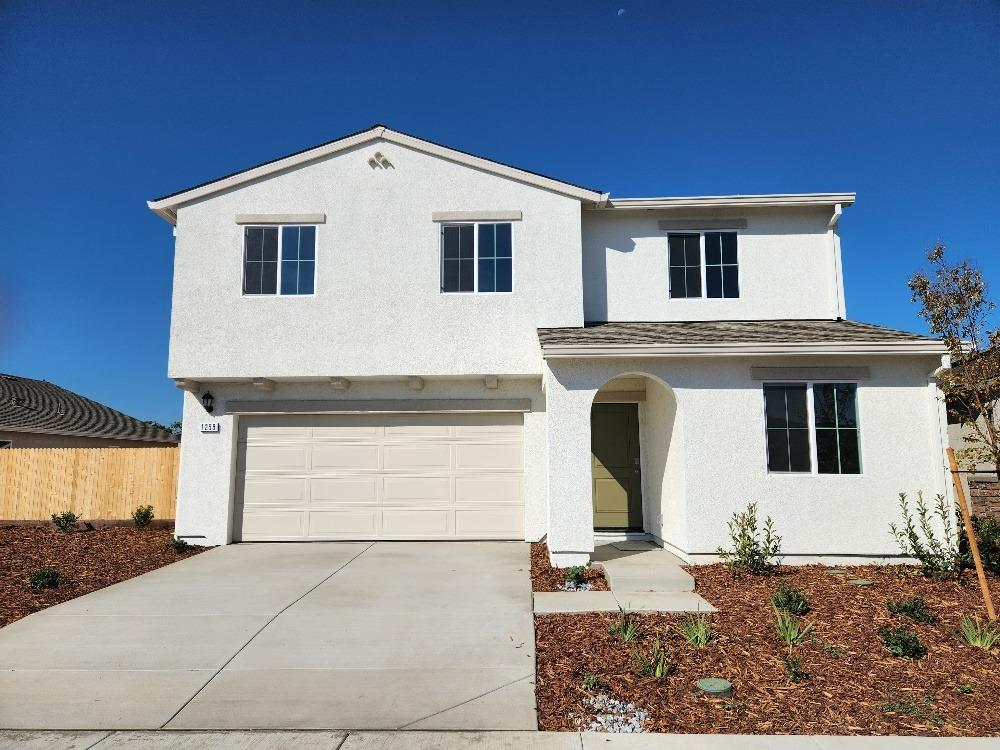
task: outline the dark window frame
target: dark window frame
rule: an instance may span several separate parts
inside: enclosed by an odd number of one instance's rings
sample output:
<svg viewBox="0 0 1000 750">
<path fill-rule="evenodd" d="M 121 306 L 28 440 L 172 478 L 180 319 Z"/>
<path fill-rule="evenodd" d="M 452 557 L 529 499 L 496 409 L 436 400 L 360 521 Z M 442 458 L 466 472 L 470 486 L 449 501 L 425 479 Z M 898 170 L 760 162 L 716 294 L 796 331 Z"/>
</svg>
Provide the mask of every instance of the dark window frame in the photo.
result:
<svg viewBox="0 0 1000 750">
<path fill-rule="evenodd" d="M 513 223 L 501 221 L 443 222 L 440 227 L 439 268 L 439 292 L 443 295 L 494 294 L 512 294 L 514 290 L 514 260 Z M 472 242 L 471 253 L 464 255 L 463 229 L 469 229 Z M 471 268 L 471 278 L 466 277 L 463 273 L 467 262 Z M 506 288 L 497 288 L 503 281 L 507 281 Z M 506 248 L 497 247 L 505 240 L 507 244 Z M 449 269 L 449 264 L 453 265 L 455 270 Z M 457 239 L 458 245 L 452 244 Z"/>
<path fill-rule="evenodd" d="M 319 237 L 318 224 L 253 224 L 243 226 L 242 280 L 241 297 L 311 297 L 316 295 L 316 286 Z M 261 232 L 261 260 L 247 258 L 250 251 L 249 240 L 252 232 Z M 248 291 L 248 269 L 251 264 L 260 264 L 259 291 Z M 287 230 L 297 230 L 298 243 L 295 249 L 295 257 L 286 257 L 286 238 Z M 275 237 L 274 260 L 264 259 L 265 239 L 271 231 Z M 294 264 L 296 276 L 295 291 L 285 291 L 286 273 Z M 308 230 L 312 237 L 312 248 L 301 248 L 302 230 Z M 303 267 L 311 268 L 311 284 L 303 284 Z M 266 263 L 273 266 L 273 278 L 265 279 L 264 272 Z M 299 292 L 301 286 L 311 286 L 311 291 Z M 300 257 L 303 250 L 307 253 L 311 253 L 312 257 Z M 270 288 L 273 280 L 273 292 Z"/>
<path fill-rule="evenodd" d="M 667 255 L 668 299 L 741 299 L 741 275 L 739 257 L 740 231 L 734 229 L 712 230 L 690 230 L 667 231 Z M 684 263 L 675 263 L 671 243 L 671 237 L 698 237 L 698 256 L 696 265 L 690 264 L 686 246 Z M 719 236 L 720 249 L 718 262 L 708 263 L 708 237 L 710 236 Z M 734 239 L 733 255 L 734 259 L 730 262 L 725 262 L 724 235 L 731 235 Z M 676 293 L 675 276 L 674 270 L 684 268 L 684 294 Z M 720 294 L 709 294 L 710 266 L 713 275 L 718 272 Z M 689 293 L 690 278 L 689 269 L 697 268 L 698 286 L 698 294 Z M 735 294 L 726 294 L 730 285 L 735 287 Z M 726 273 L 729 268 L 736 269 L 730 274 Z M 730 283 L 726 282 L 726 275 L 730 276 Z"/>
</svg>

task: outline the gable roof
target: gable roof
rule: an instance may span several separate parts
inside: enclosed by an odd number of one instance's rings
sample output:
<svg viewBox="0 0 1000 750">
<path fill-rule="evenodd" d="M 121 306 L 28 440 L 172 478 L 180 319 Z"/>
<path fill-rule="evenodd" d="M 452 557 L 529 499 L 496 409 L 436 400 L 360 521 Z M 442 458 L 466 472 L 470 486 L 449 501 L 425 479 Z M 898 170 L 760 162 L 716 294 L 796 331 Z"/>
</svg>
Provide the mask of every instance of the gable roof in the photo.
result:
<svg viewBox="0 0 1000 750">
<path fill-rule="evenodd" d="M 313 161 L 364 144 L 380 140 L 395 143 L 419 151 L 586 202 L 598 202 L 607 198 L 601 191 L 590 189 L 507 164 L 442 145 L 377 124 L 369 128 L 275 159 L 146 202 L 150 209 L 171 223 L 175 223 L 177 207 L 184 203 L 211 195 L 281 171 Z"/>
<path fill-rule="evenodd" d="M 27 378 L 9 374 L 0 374 L 0 430 L 20 432 L 57 434 L 112 439 L 170 443 L 178 443 L 178 438 L 169 432 L 46 381 Z"/>
<path fill-rule="evenodd" d="M 877 353 L 944 354 L 948 350 L 939 339 L 860 322 L 844 320 L 785 320 L 633 322 L 587 322 L 583 327 L 539 328 L 538 335 L 544 357 L 582 356 L 705 355 L 819 353 Z"/>
</svg>

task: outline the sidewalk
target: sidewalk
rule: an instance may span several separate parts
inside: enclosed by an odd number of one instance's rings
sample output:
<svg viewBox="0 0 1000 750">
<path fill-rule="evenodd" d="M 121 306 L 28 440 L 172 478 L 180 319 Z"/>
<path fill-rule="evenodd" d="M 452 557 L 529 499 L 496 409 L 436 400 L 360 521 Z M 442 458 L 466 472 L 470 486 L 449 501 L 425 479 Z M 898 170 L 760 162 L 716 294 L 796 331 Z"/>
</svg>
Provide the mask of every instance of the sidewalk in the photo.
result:
<svg viewBox="0 0 1000 750">
<path fill-rule="evenodd" d="M 773 748 L 781 750 L 966 750 L 998 747 L 998 738 L 962 738 L 732 735 L 624 735 L 530 732 L 434 732 L 236 731 L 214 732 L 161 730 L 149 732 L 0 731 L 0 750 L 195 750 L 461 750 L 472 747 L 478 750 L 699 750 L 765 750 Z"/>
</svg>

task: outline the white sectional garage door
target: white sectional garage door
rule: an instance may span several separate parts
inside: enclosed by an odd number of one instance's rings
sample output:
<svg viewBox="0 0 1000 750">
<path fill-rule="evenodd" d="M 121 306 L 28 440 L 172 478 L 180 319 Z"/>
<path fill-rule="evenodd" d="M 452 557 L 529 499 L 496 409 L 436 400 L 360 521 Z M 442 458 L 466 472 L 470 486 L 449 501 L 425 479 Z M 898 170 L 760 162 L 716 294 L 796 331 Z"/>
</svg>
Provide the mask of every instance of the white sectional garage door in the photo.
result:
<svg viewBox="0 0 1000 750">
<path fill-rule="evenodd" d="M 241 419 L 237 468 L 239 521 L 236 537 L 246 541 L 334 539 L 523 539 L 523 419 L 521 414 L 465 414 L 332 415 L 247 417 Z"/>
</svg>

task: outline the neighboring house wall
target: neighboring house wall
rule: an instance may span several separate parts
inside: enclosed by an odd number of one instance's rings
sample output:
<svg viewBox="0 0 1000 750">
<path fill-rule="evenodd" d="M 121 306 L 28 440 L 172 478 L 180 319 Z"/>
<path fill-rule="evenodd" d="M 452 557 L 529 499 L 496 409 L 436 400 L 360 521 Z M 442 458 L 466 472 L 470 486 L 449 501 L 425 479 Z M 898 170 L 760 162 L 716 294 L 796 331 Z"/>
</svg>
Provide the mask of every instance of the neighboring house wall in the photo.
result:
<svg viewBox="0 0 1000 750">
<path fill-rule="evenodd" d="M 574 361 L 549 359 L 546 386 L 549 432 L 549 513 L 558 519 L 550 527 L 550 547 L 567 562 L 592 550 L 588 424 L 593 395 L 604 382 L 623 373 L 648 373 L 668 384 L 677 403 L 674 440 L 683 446 L 681 473 L 685 511 L 670 519 L 674 499 L 670 490 L 661 493 L 662 527 L 654 517 L 645 520 L 654 534 L 659 526 L 664 543 L 687 558 L 714 557 L 718 545 L 728 543 L 727 520 L 751 501 L 758 501 L 760 516 L 773 515 L 786 554 L 814 557 L 835 554 L 877 558 L 900 553 L 888 531 L 888 523 L 898 520 L 898 492 L 949 493 L 942 455 L 943 409 L 929 375 L 941 364 L 938 357 L 797 358 L 795 365 L 826 366 L 861 365 L 870 367 L 871 377 L 859 384 L 858 399 L 863 468 L 862 475 L 770 475 L 766 469 L 762 383 L 751 378 L 750 367 L 783 365 L 774 358 L 646 359 Z"/>
<path fill-rule="evenodd" d="M 167 443 L 152 441 L 120 440 L 94 437 L 13 431 L 0 431 L 0 442 L 7 441 L 12 441 L 11 448 L 71 448 L 92 447 L 96 448 L 109 447 L 176 447 L 177 443 Z"/>
<path fill-rule="evenodd" d="M 584 312 L 587 321 L 647 321 L 809 318 L 832 319 L 844 314 L 838 310 L 839 271 L 836 264 L 833 231 L 827 227 L 831 210 L 792 208 L 780 210 L 760 209 L 691 214 L 676 212 L 583 210 L 583 234 Z M 738 299 L 673 299 L 669 297 L 667 231 L 659 229 L 659 220 L 681 221 L 693 217 L 718 220 L 722 217 L 745 218 L 748 227 L 738 230 L 738 250 L 740 294 Z"/>
<path fill-rule="evenodd" d="M 537 326 L 575 326 L 583 324 L 580 201 L 386 142 L 357 148 L 183 207 L 178 211 L 169 371 L 175 378 L 524 374 L 541 374 Z M 242 297 L 243 228 L 235 223 L 236 214 L 326 213 L 326 222 L 317 227 L 316 294 L 308 297 Z M 513 221 L 513 293 L 441 294 L 440 289 L 440 224 L 431 221 L 433 211 L 522 211 L 523 221 Z M 382 151 L 393 167 L 373 169 L 367 162 L 374 150 Z"/>
<path fill-rule="evenodd" d="M 960 477 L 972 513 L 976 515 L 986 515 L 1000 519 L 1000 486 L 997 482 L 996 467 L 985 463 L 976 464 L 974 473 L 967 472 L 967 465 L 961 461 L 961 457 L 957 456 L 961 470 Z M 966 441 L 967 437 L 976 435 L 974 428 L 956 423 L 948 423 L 949 445 L 957 452 L 970 446 Z"/>
<path fill-rule="evenodd" d="M 332 398 L 329 383 L 308 383 L 281 383 L 273 393 L 263 394 L 248 384 L 230 383 L 212 383 L 212 393 L 216 397 L 214 414 L 206 414 L 196 394 L 184 393 L 184 413 L 185 435 L 182 443 L 176 532 L 179 536 L 204 535 L 210 544 L 225 544 L 232 540 L 232 517 L 241 511 L 235 505 L 238 416 L 226 413 L 226 401 L 287 399 L 328 400 Z M 347 393 L 336 395 L 336 400 L 383 399 L 531 399 L 531 411 L 524 414 L 524 539 L 539 541 L 547 531 L 547 491 L 546 408 L 539 378 L 501 378 L 497 389 L 486 389 L 482 378 L 471 379 L 429 380 L 418 395 L 403 382 L 380 382 L 366 381 L 354 384 Z M 200 433 L 199 422 L 220 423 L 220 433 Z"/>
</svg>

